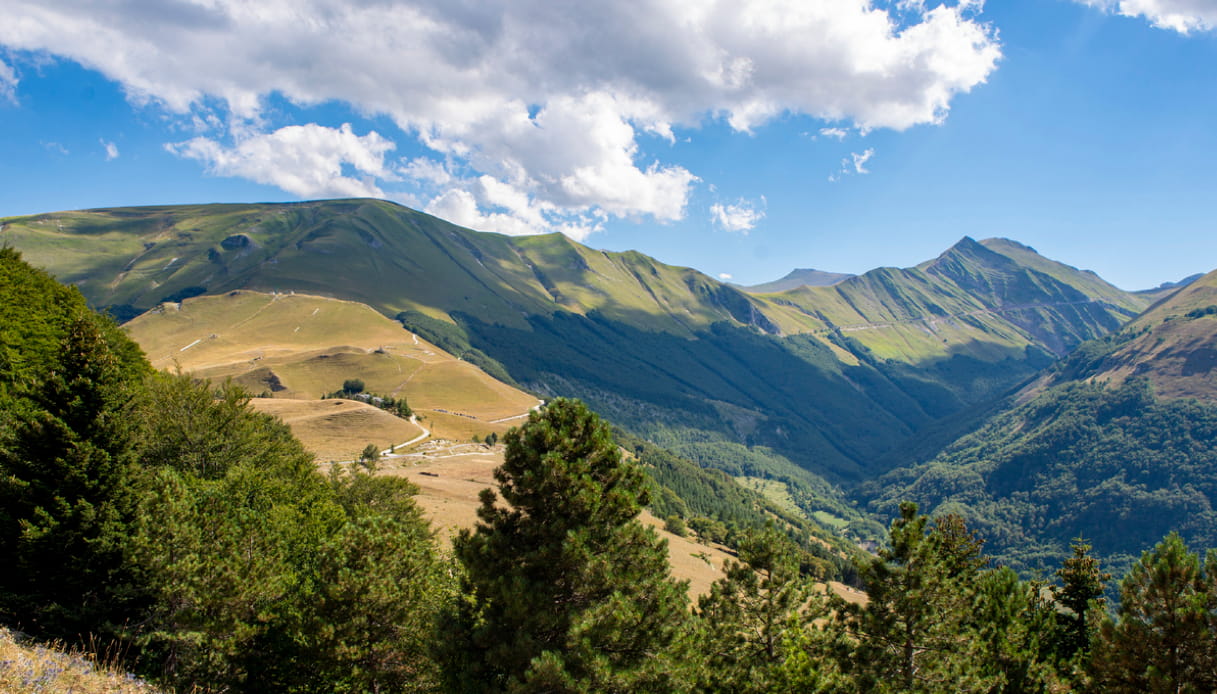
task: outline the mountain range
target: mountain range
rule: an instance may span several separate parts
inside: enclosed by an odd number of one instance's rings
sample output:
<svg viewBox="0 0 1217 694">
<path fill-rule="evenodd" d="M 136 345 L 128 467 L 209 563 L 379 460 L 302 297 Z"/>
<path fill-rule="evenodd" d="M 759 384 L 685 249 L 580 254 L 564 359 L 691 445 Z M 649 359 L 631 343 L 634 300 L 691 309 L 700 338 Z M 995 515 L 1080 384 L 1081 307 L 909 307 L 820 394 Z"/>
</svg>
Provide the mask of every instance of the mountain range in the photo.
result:
<svg viewBox="0 0 1217 694">
<path fill-rule="evenodd" d="M 911 268 L 879 268 L 854 277 L 797 272 L 778 283 L 742 289 L 635 252 L 600 252 L 557 234 L 519 238 L 478 232 L 381 200 L 346 200 L 283 204 L 174 206 L 64 212 L 0 220 L 0 241 L 17 247 L 27 260 L 78 286 L 91 303 L 126 319 L 168 302 L 241 290 L 309 293 L 367 304 L 431 343 L 538 397 L 577 396 L 621 427 L 705 466 L 781 484 L 804 512 L 830 523 L 864 525 L 842 491 L 865 483 L 857 500 L 885 513 L 890 490 L 910 490 L 909 475 L 960 439 L 986 430 L 987 422 L 1071 382 L 1108 383 L 1113 392 L 1147 379 L 1164 397 L 1206 397 L 1213 360 L 1210 277 L 1148 293 L 1125 292 L 1093 274 L 1047 258 L 1010 239 L 963 239 L 938 257 Z"/>
</svg>

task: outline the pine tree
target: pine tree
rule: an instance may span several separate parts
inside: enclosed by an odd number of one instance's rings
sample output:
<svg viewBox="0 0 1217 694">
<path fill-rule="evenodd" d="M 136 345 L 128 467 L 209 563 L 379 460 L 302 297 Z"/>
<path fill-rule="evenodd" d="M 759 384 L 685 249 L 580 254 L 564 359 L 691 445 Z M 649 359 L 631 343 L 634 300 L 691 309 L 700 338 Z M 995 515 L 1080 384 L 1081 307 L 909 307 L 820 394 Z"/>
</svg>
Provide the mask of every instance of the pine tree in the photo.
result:
<svg viewBox="0 0 1217 694">
<path fill-rule="evenodd" d="M 992 676 L 983 672 L 980 641 L 969 627 L 980 566 L 984 564 L 979 541 L 972 537 L 957 518 L 945 518 L 932 532 L 927 530 L 928 517 L 918 514 L 916 503 L 901 503 L 901 517 L 893 522 L 890 531 L 890 549 L 881 550 L 879 556 L 860 569 L 870 600 L 865 606 L 842 606 L 849 630 L 858 642 L 850 661 L 859 686 L 863 691 L 894 692 L 988 691 L 994 683 Z"/>
<path fill-rule="evenodd" d="M 788 641 L 813 621 L 826 615 L 827 609 L 822 597 L 813 598 L 813 583 L 810 578 L 800 575 L 797 549 L 789 539 L 771 525 L 760 531 L 749 532 L 740 544 L 739 553 L 742 563 L 729 561 L 724 568 L 725 576 L 711 586 L 711 592 L 699 601 L 698 614 L 701 632 L 699 653 L 704 660 L 699 692 L 770 692 L 784 676 L 784 664 L 790 650 Z"/>
<path fill-rule="evenodd" d="M 1212 590 L 1212 576 L 1205 576 L 1198 555 L 1191 553 L 1177 533 L 1171 533 L 1150 552 L 1145 552 L 1120 583 L 1121 602 L 1118 612 L 1118 621 L 1104 620 L 1094 652 L 1093 668 L 1097 689 L 1108 692 L 1209 692 L 1217 690 L 1217 664 L 1214 660 L 1214 613 L 1217 609 L 1217 591 Z M 1209 568 L 1217 563 L 1210 558 Z"/>
<path fill-rule="evenodd" d="M 135 452 L 127 405 L 146 367 L 127 358 L 136 353 L 106 320 L 81 308 L 69 320 L 50 371 L 41 377 L 10 385 L 0 409 L 0 551 L 7 567 L 0 579 L 0 609 L 10 621 L 41 635 L 72 639 L 98 625 L 120 618 L 122 602 L 130 597 L 122 538 L 134 507 L 132 483 Z"/>
<path fill-rule="evenodd" d="M 1062 567 L 1056 573 L 1062 585 L 1053 587 L 1052 592 L 1056 602 L 1066 610 L 1057 614 L 1056 647 L 1057 658 L 1064 662 L 1087 659 L 1094 635 L 1093 621 L 1088 615 L 1103 613 L 1106 601 L 1103 596 L 1107 581 L 1111 580 L 1111 575 L 1100 571 L 1099 559 L 1090 554 L 1091 546 L 1080 537 L 1072 542 L 1073 555 L 1065 560 Z"/>
<path fill-rule="evenodd" d="M 465 598 L 454 617 L 454 632 L 444 637 L 447 683 L 453 691 L 474 692 L 670 691 L 674 685 L 668 658 L 687 620 L 685 587 L 669 577 L 665 544 L 636 519 L 646 499 L 644 474 L 637 466 L 623 461 L 606 425 L 580 402 L 557 398 L 542 411 L 532 413 L 527 424 L 505 435 L 505 462 L 494 474 L 506 506 L 499 506 L 492 490 L 483 490 L 477 530 L 462 532 L 455 542 L 456 553 L 466 571 L 462 588 Z"/>
</svg>

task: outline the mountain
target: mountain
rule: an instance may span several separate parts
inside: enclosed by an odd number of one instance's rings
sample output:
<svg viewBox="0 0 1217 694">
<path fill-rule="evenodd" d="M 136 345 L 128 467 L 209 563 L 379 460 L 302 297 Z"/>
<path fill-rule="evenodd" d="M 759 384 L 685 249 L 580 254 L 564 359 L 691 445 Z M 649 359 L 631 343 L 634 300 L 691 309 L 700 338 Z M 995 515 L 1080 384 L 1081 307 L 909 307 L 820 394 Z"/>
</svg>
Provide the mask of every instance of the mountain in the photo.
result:
<svg viewBox="0 0 1217 694">
<path fill-rule="evenodd" d="M 1091 540 L 1097 553 L 1119 568 L 1130 563 L 1141 550 L 1174 529 L 1189 542 L 1208 547 L 1217 543 L 1217 359 L 1217 275 L 1214 271 L 1170 295 L 1116 333 L 1086 343 L 976 426 L 930 455 L 927 463 L 895 470 L 863 486 L 858 497 L 879 513 L 890 513 L 901 500 L 912 499 L 933 513 L 960 513 L 990 541 L 986 548 L 1004 561 L 1028 572 L 1055 563 L 1077 535 Z"/>
<path fill-rule="evenodd" d="M 1074 359 L 1064 374 L 1117 385 L 1134 378 L 1147 378 L 1152 384 L 1156 395 L 1161 398 L 1194 398 L 1211 403 L 1217 403 L 1217 310 L 1217 271 L 1194 280 L 1156 304 L 1110 339 Z"/>
<path fill-rule="evenodd" d="M 1188 285 L 1204 276 L 1204 273 L 1197 273 L 1184 278 L 1175 282 L 1165 282 L 1154 288 L 1136 291 L 1135 293 L 1145 297 L 1155 302 L 1164 298 L 1178 289 Z"/>
<path fill-rule="evenodd" d="M 314 293 L 364 303 L 400 321 L 425 340 L 540 396 L 575 395 L 619 425 L 707 465 L 730 467 L 748 476 L 781 476 L 810 513 L 841 507 L 823 500 L 822 477 L 838 482 L 863 479 L 888 469 L 911 436 L 1015 386 L 1080 342 L 1117 328 L 1148 303 L 1087 273 L 1040 257 L 1031 249 L 1005 240 L 964 240 L 938 258 L 915 268 L 875 270 L 828 287 L 802 287 L 774 294 L 750 295 L 689 268 L 670 266 L 637 252 L 613 253 L 591 249 L 559 235 L 512 237 L 471 231 L 391 203 L 366 199 L 269 205 L 215 205 L 89 210 L 0 220 L 0 238 L 82 291 L 92 303 L 130 316 L 172 299 L 242 290 Z"/>
<path fill-rule="evenodd" d="M 765 283 L 749 286 L 739 287 L 748 293 L 757 294 L 772 293 L 785 291 L 803 286 L 829 286 L 856 276 L 852 274 L 830 272 L 812 269 L 795 269 L 781 279 Z"/>
</svg>

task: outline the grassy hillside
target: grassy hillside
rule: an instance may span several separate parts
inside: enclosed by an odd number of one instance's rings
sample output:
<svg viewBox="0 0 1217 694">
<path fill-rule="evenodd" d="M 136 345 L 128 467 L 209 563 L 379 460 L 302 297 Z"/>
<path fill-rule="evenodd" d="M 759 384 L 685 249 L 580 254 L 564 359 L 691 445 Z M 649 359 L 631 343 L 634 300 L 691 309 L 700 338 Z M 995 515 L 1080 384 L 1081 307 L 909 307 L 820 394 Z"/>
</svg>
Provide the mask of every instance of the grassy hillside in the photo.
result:
<svg viewBox="0 0 1217 694">
<path fill-rule="evenodd" d="M 890 513 L 900 500 L 913 499 L 935 513 L 960 512 L 989 539 L 989 550 L 1025 571 L 1051 564 L 1067 553 L 1070 539 L 1080 535 L 1092 540 L 1097 552 L 1123 567 L 1143 548 L 1172 529 L 1192 542 L 1208 546 L 1217 541 L 1217 388 L 1212 375 L 1217 359 L 1217 273 L 1210 273 L 1159 302 L 1119 332 L 1085 344 L 965 435 L 945 445 L 925 464 L 892 472 L 863 488 L 862 496 L 877 513 Z"/>
<path fill-rule="evenodd" d="M 474 232 L 384 201 L 347 200 L 276 205 L 224 205 L 94 210 L 5 219 L 1 237 L 82 290 L 92 303 L 126 315 L 193 294 L 223 295 L 237 289 L 321 294 L 366 303 L 385 315 L 396 317 L 420 337 L 502 379 L 542 394 L 577 396 L 624 427 L 662 443 L 731 443 L 749 450 L 759 446 L 816 474 L 838 481 L 858 480 L 878 472 L 912 435 L 1020 383 L 1073 345 L 1117 327 L 1144 303 L 1088 274 L 1042 258 L 1027 248 L 1005 241 L 964 241 L 934 261 L 912 269 L 881 269 L 826 287 L 802 287 L 782 293 L 753 296 L 690 269 L 666 265 L 637 252 L 597 252 L 557 234 L 517 238 Z M 327 370 L 318 361 L 268 367 L 273 354 L 262 355 L 262 372 L 235 363 L 209 364 L 209 375 L 235 375 L 260 391 L 277 380 L 301 393 L 325 389 L 354 360 L 369 372 L 405 369 L 392 352 L 381 354 L 328 355 Z M 208 345 L 210 332 L 184 352 L 175 343 L 179 360 Z M 284 320 L 307 331 L 307 315 Z"/>
<path fill-rule="evenodd" d="M 220 296 L 202 296 L 159 306 L 123 326 L 140 345 L 157 369 L 178 369 L 216 381 L 231 379 L 253 393 L 271 396 L 275 399 L 255 398 L 254 407 L 281 417 L 321 460 L 350 460 L 370 442 L 382 449 L 411 440 L 423 431 L 421 427 L 370 406 L 345 400 L 319 401 L 323 395 L 339 390 L 347 379 L 361 380 L 367 393 L 405 399 L 438 437 L 467 439 L 474 434 L 503 433 L 538 403 L 536 398 L 491 377 L 475 366 L 452 356 L 368 307 L 354 302 L 301 294 L 270 294 L 237 290 Z"/>
<path fill-rule="evenodd" d="M 1217 271 L 1199 278 L 1160 301 L 1117 334 L 1079 355 L 1062 369 L 1062 374 L 1119 385 L 1132 378 L 1147 378 L 1160 398 L 1194 398 L 1217 404 L 1217 379 L 1213 376 L 1217 365 Z"/>
</svg>

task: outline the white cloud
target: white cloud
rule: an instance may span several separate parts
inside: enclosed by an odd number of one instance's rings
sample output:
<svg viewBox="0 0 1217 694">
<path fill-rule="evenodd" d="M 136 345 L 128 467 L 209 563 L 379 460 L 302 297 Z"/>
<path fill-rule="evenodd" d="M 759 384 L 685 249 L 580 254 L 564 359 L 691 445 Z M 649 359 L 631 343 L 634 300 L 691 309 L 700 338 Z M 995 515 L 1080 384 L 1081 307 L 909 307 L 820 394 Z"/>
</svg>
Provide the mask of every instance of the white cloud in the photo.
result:
<svg viewBox="0 0 1217 694">
<path fill-rule="evenodd" d="M 1183 34 L 1188 34 L 1195 31 L 1209 31 L 1217 29 L 1217 0 L 1074 0 L 1081 3 L 1125 16 L 1146 18 L 1155 27 L 1173 30 Z"/>
<path fill-rule="evenodd" d="M 719 273 L 717 277 L 723 281 L 729 281 L 733 279 L 733 275 L 729 273 Z"/>
<path fill-rule="evenodd" d="M 870 170 L 866 166 L 869 160 L 874 156 L 875 152 L 874 148 L 869 148 L 860 153 L 851 152 L 849 156 L 841 160 L 841 168 L 828 176 L 828 182 L 839 182 L 843 176 L 856 174 L 861 175 L 869 174 Z"/>
<path fill-rule="evenodd" d="M 758 208 L 754 204 L 744 200 L 740 200 L 734 204 L 724 205 L 717 203 L 713 204 L 710 209 L 712 221 L 720 227 L 728 231 L 746 233 L 755 227 L 765 216 L 765 212 Z M 766 203 L 763 196 L 761 202 L 762 206 Z"/>
<path fill-rule="evenodd" d="M 119 157 L 119 151 L 116 144 L 112 142 L 101 139 L 99 141 L 103 148 L 104 148 L 106 161 L 110 161 Z"/>
<path fill-rule="evenodd" d="M 16 103 L 16 88 L 19 81 L 17 76 L 13 69 L 4 61 L 0 59 L 0 101 L 8 101 L 12 103 Z"/>
<path fill-rule="evenodd" d="M 257 132 L 269 94 L 303 105 L 345 101 L 361 113 L 386 115 L 446 161 L 441 170 L 407 166 L 402 175 L 431 187 L 432 206 L 466 210 L 471 197 L 481 219 L 504 214 L 526 227 L 538 217 L 514 217 L 519 210 L 536 209 L 550 229 L 595 227 L 600 216 L 677 220 L 684 217 L 696 174 L 639 151 L 639 132 L 675 141 L 674 128 L 694 128 L 709 118 L 721 118 L 740 131 L 754 130 L 780 114 L 802 114 L 862 130 L 942 122 L 954 97 L 985 82 L 1001 55 L 995 31 L 976 18 L 976 0 L 958 0 L 926 9 L 922 2 L 767 0 L 645 0 L 554 4 L 548 0 L 484 3 L 447 0 L 289 0 L 177 2 L 54 0 L 7 0 L 0 9 L 0 44 L 19 50 L 45 52 L 75 60 L 121 83 L 134 104 L 158 104 L 176 115 L 200 136 L 173 149 L 206 163 L 212 171 L 247 176 L 301 195 L 375 192 L 378 184 L 335 173 L 335 141 L 316 125 L 286 143 L 284 130 Z M 488 209 L 472 184 L 485 175 L 529 198 L 527 207 Z M 260 162 L 279 155 L 310 166 L 302 173 L 272 171 Z M 239 126 L 225 134 L 214 131 L 217 105 L 225 122 Z M 442 183 L 439 170 L 467 172 Z M 311 158 L 299 148 L 318 145 L 323 152 Z M 233 147 L 216 144 L 227 136 Z"/>
<path fill-rule="evenodd" d="M 39 143 L 50 152 L 63 156 L 67 156 L 71 153 L 65 146 L 58 142 L 50 141 L 43 141 Z"/>
<path fill-rule="evenodd" d="M 820 129 L 819 133 L 821 136 L 830 137 L 840 140 L 842 140 L 848 135 L 848 131 L 842 128 L 834 127 L 828 127 Z"/>
<path fill-rule="evenodd" d="M 385 166 L 384 155 L 396 145 L 373 131 L 363 136 L 356 135 L 347 123 L 336 129 L 309 124 L 301 126 L 286 126 L 270 133 L 250 135 L 240 138 L 231 147 L 201 136 L 187 141 L 166 145 L 168 150 L 178 155 L 203 162 L 212 174 L 222 176 L 237 176 L 277 187 L 304 198 L 335 197 L 384 197 L 384 192 L 374 183 L 375 178 L 392 180 L 397 177 Z M 358 179 L 347 174 L 348 169 L 364 176 Z"/>
<path fill-rule="evenodd" d="M 861 153 L 851 153 L 852 164 L 854 173 L 861 174 L 867 174 L 871 172 L 865 168 L 866 163 L 872 158 L 875 152 L 873 148 L 869 148 Z"/>
</svg>

